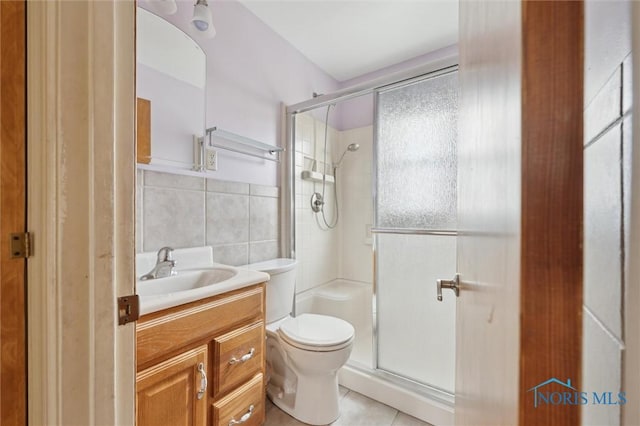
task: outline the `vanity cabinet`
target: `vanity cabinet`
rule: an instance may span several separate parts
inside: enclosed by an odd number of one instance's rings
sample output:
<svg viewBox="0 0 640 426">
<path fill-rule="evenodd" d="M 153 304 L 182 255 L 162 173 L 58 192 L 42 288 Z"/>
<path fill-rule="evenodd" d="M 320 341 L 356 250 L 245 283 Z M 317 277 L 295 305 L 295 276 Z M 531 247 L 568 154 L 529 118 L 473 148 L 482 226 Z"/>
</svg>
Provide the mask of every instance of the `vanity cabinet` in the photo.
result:
<svg viewBox="0 0 640 426">
<path fill-rule="evenodd" d="M 137 393 L 136 408 L 138 425 L 193 425 L 232 426 L 241 424 L 245 426 L 261 425 L 265 418 L 265 284 L 258 284 L 190 303 L 142 316 L 136 325 L 137 338 Z"/>
</svg>

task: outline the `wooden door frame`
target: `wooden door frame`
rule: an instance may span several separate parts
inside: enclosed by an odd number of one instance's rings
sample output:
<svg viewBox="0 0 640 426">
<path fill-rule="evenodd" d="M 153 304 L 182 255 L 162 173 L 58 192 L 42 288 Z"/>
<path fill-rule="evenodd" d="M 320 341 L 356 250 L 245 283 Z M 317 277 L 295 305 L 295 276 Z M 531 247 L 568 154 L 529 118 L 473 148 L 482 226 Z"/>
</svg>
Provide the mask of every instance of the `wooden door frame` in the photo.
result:
<svg viewBox="0 0 640 426">
<path fill-rule="evenodd" d="M 582 1 L 564 1 L 550 2 L 522 1 L 522 135 L 521 232 L 520 381 L 519 424 L 524 425 L 557 424 L 580 425 L 580 405 L 547 405 L 534 407 L 529 389 L 554 377 L 564 382 L 568 379 L 579 389 L 582 375 L 583 237 L 583 115 L 584 67 L 583 38 L 584 14 Z"/>
<path fill-rule="evenodd" d="M 116 297 L 130 294 L 134 291 L 135 107 L 135 1 L 95 2 L 55 0 L 27 2 L 28 154 L 28 225 L 35 237 L 34 255 L 28 262 L 29 287 L 28 308 L 29 423 L 34 424 L 135 424 L 135 325 L 118 326 Z"/>
<path fill-rule="evenodd" d="M 1 241 L 0 262 L 0 339 L 1 345 L 0 362 L 1 366 L 0 381 L 0 424 L 26 424 L 27 418 L 26 341 L 26 311 L 25 300 L 26 260 L 22 258 L 12 258 L 9 243 L 9 234 L 26 232 L 26 59 L 25 51 L 26 43 L 26 4 L 22 1 L 1 1 L 0 6 L 0 92 L 0 116 L 1 120 L 0 153 L 2 176 L 0 183 L 0 237 Z"/>
</svg>

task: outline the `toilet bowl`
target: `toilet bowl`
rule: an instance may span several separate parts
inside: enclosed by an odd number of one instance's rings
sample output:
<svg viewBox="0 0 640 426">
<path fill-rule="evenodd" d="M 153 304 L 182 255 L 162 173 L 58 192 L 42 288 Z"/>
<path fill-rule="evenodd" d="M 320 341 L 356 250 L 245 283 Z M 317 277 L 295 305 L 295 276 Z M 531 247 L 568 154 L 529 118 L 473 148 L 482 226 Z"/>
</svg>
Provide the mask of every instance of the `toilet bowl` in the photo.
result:
<svg viewBox="0 0 640 426">
<path fill-rule="evenodd" d="M 302 314 L 295 317 L 291 316 L 295 291 L 295 259 L 274 259 L 276 260 L 247 265 L 248 268 L 269 273 L 272 279 L 267 283 L 266 353 L 267 363 L 267 395 L 274 404 L 293 417 L 308 424 L 319 425 L 331 423 L 339 417 L 339 397 L 337 372 L 348 360 L 352 349 L 355 333 L 353 326 L 349 322 L 331 316 L 312 314 Z"/>
</svg>

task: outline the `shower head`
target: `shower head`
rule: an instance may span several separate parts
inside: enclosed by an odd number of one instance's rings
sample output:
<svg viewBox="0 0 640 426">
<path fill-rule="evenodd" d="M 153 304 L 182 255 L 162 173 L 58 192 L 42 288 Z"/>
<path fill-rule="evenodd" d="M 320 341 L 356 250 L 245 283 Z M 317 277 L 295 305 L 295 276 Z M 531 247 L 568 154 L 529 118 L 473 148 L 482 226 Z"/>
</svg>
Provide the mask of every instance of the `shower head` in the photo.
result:
<svg viewBox="0 0 640 426">
<path fill-rule="evenodd" d="M 351 143 L 353 144 L 348 145 L 344 152 L 342 154 L 338 162 L 334 164 L 334 168 L 338 168 L 341 164 L 345 155 L 349 152 L 354 152 L 358 150 L 360 146 L 360 145 L 356 143 Z"/>
</svg>

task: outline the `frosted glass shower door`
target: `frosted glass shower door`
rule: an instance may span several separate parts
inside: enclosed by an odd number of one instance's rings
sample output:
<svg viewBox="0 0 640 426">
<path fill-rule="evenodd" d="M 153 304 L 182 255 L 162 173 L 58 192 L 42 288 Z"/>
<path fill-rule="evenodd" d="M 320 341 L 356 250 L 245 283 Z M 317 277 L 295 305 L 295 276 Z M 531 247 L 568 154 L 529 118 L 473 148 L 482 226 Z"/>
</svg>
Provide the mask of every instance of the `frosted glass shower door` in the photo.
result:
<svg viewBox="0 0 640 426">
<path fill-rule="evenodd" d="M 456 151 L 458 99 L 457 71 L 388 87 L 376 93 L 376 206 L 375 214 L 376 274 L 377 369 L 390 373 L 450 394 L 454 394 L 455 372 L 455 298 L 452 292 L 445 292 L 443 303 L 436 300 L 436 279 L 451 279 L 456 271 Z"/>
</svg>

